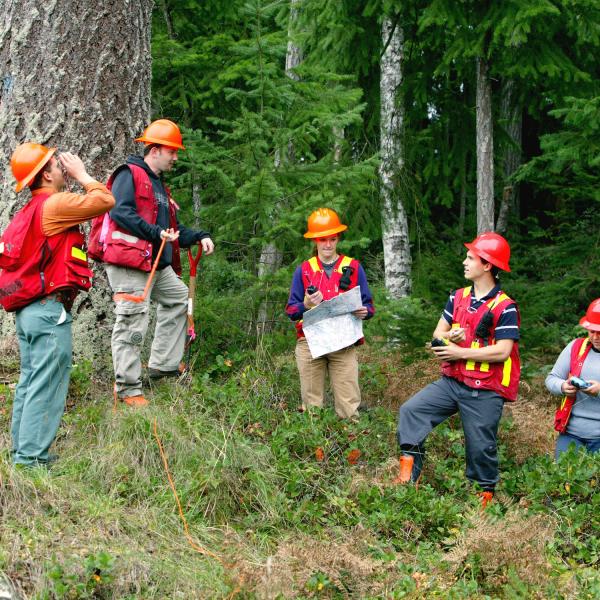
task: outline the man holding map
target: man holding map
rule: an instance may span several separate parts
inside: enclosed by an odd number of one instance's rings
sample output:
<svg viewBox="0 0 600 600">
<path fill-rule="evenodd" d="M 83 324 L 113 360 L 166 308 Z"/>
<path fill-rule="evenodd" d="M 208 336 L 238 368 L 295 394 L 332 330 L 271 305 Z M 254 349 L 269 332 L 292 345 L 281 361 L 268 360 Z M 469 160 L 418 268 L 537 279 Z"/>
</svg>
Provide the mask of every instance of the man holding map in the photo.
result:
<svg viewBox="0 0 600 600">
<path fill-rule="evenodd" d="M 335 410 L 340 418 L 355 418 L 361 399 L 358 378 L 358 366 L 356 346 L 365 342 L 362 336 L 362 320 L 370 318 L 374 315 L 373 301 L 364 270 L 357 260 L 337 253 L 338 235 L 348 227 L 340 223 L 337 213 L 329 208 L 319 208 L 308 217 L 308 229 L 303 237 L 314 240 L 317 254 L 299 266 L 294 273 L 286 312 L 296 326 L 298 338 L 295 354 L 299 372 L 301 385 L 302 409 L 312 406 L 322 407 L 324 401 L 325 375 L 328 371 L 335 402 Z"/>
</svg>

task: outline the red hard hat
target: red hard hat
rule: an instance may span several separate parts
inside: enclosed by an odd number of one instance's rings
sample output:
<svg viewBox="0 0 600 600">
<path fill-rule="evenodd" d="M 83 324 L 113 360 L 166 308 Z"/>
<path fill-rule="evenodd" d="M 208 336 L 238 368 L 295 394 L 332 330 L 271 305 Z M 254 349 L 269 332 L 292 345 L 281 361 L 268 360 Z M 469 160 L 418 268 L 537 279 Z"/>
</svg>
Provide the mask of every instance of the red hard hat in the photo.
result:
<svg viewBox="0 0 600 600">
<path fill-rule="evenodd" d="M 179 127 L 172 121 L 165 119 L 160 119 L 151 123 L 140 137 L 136 138 L 135 141 L 143 142 L 147 145 L 156 144 L 183 150 L 185 148 L 182 143 L 182 136 Z"/>
<path fill-rule="evenodd" d="M 40 144 L 30 142 L 19 145 L 14 151 L 10 161 L 12 173 L 17 181 L 16 192 L 22 191 L 23 187 L 31 183 L 35 177 L 47 163 L 55 152 L 57 148 L 48 148 Z"/>
<path fill-rule="evenodd" d="M 510 273 L 509 261 L 510 257 L 510 246 L 504 237 L 494 232 L 485 232 L 476 237 L 471 243 L 463 244 L 476 255 L 502 270 Z"/>
<path fill-rule="evenodd" d="M 347 226 L 341 223 L 337 214 L 334 210 L 327 208 L 319 208 L 308 217 L 308 224 L 307 231 L 303 236 L 310 239 L 331 236 L 347 229 Z"/>
<path fill-rule="evenodd" d="M 586 312 L 585 316 L 581 318 L 579 323 L 585 328 L 591 331 L 600 331 L 600 297 L 591 302 Z"/>
</svg>

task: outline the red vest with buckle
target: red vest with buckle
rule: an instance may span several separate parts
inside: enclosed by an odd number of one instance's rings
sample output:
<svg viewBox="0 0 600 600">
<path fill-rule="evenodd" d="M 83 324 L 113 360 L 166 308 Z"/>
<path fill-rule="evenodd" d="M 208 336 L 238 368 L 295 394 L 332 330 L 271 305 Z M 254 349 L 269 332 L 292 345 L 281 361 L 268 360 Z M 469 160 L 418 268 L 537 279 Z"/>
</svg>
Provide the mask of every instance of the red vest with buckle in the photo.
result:
<svg viewBox="0 0 600 600">
<path fill-rule="evenodd" d="M 301 269 L 303 282 L 305 291 L 311 284 L 321 291 L 324 300 L 328 300 L 357 286 L 358 280 L 358 270 L 359 264 L 357 260 L 340 254 L 334 266 L 333 270 L 330 277 L 328 277 L 318 256 L 314 256 L 310 259 L 302 263 Z M 347 267 L 351 268 L 349 284 L 347 288 L 343 290 L 339 288 L 340 280 L 344 274 L 343 270 Z M 295 323 L 298 338 L 305 337 L 302 328 L 302 319 Z M 361 338 L 356 344 L 364 344 L 364 338 Z"/>
<path fill-rule="evenodd" d="M 64 232 L 50 236 L 43 235 L 42 226 L 42 208 L 50 193 L 38 193 L 13 218 L 0 240 L 0 304 L 8 311 L 14 311 L 30 304 L 37 299 L 64 289 L 77 290 L 88 290 L 91 286 L 92 272 L 88 266 L 84 236 L 79 226 L 73 227 Z"/>
<path fill-rule="evenodd" d="M 127 230 L 120 227 L 110 217 L 109 212 L 93 219 L 89 240 L 89 251 L 90 257 L 97 261 L 149 272 L 152 266 L 152 242 L 138 237 Z M 158 212 L 158 205 L 153 192 L 152 183 L 148 174 L 143 168 L 136 165 L 127 164 L 132 174 L 135 192 L 136 209 L 139 216 L 149 223 L 156 224 Z M 169 189 L 165 187 L 169 203 L 169 227 L 177 231 L 177 221 L 176 212 L 179 208 L 172 198 Z M 177 274 L 181 274 L 179 243 L 176 239 L 172 243 L 172 266 Z M 116 171 L 110 178 L 106 185 L 111 190 Z"/>
<path fill-rule="evenodd" d="M 585 360 L 591 349 L 589 338 L 577 338 L 571 347 L 570 364 L 570 371 L 567 380 L 573 376 L 580 377 Z M 564 396 L 560 406 L 555 413 L 554 426 L 555 430 L 561 433 L 565 433 L 576 397 L 574 396 Z"/>
<path fill-rule="evenodd" d="M 477 362 L 470 360 L 460 360 L 442 363 L 442 373 L 447 376 L 452 377 L 474 389 L 485 389 L 494 391 L 507 400 L 516 401 L 520 376 L 520 360 L 518 343 L 515 339 L 510 356 L 504 362 Z M 471 286 L 456 291 L 454 301 L 454 307 L 452 328 L 464 328 L 466 339 L 458 345 L 463 347 L 478 348 L 496 343 L 493 334 L 501 314 L 514 301 L 501 291 L 492 299 L 484 303 L 475 310 L 471 308 Z M 490 337 L 484 339 L 476 337 L 475 332 L 482 318 L 489 310 L 493 313 L 493 321 L 490 330 Z"/>
</svg>

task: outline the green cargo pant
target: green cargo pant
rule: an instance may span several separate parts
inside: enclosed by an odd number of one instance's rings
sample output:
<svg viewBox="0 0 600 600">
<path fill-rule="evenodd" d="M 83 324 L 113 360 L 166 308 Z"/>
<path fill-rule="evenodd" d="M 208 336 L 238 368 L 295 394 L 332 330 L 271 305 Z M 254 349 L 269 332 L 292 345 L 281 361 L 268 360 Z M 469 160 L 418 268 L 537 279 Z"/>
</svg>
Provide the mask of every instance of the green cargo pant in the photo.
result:
<svg viewBox="0 0 600 600">
<path fill-rule="evenodd" d="M 48 450 L 55 438 L 64 410 L 72 362 L 71 315 L 65 311 L 63 305 L 52 298 L 41 298 L 16 312 L 16 326 L 20 349 L 21 371 L 20 378 L 15 391 L 11 428 L 14 462 L 31 466 L 48 463 Z"/>
</svg>

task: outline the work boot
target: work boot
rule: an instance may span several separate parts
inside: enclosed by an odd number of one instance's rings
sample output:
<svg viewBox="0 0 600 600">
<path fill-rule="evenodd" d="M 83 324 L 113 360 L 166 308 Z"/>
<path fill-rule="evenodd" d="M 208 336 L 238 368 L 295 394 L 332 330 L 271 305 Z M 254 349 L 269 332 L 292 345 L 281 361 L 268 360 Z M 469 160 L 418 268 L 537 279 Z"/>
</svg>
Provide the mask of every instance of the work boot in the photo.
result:
<svg viewBox="0 0 600 600">
<path fill-rule="evenodd" d="M 180 377 L 183 372 L 181 366 L 177 369 L 166 371 L 162 370 L 148 367 L 147 372 L 148 370 L 148 375 L 149 379 L 154 380 L 165 378 Z"/>
<path fill-rule="evenodd" d="M 479 496 L 481 504 L 481 509 L 485 509 L 487 505 L 491 503 L 493 501 L 494 493 L 493 491 L 483 491 L 478 493 L 477 495 Z"/>
<path fill-rule="evenodd" d="M 134 408 L 138 408 L 146 406 L 150 403 L 145 399 L 143 395 L 139 395 L 135 396 L 131 396 L 120 399 L 129 406 Z"/>
<path fill-rule="evenodd" d="M 406 484 L 412 482 L 412 474 L 414 463 L 414 456 L 410 455 L 406 455 L 402 454 L 399 459 L 399 472 L 397 476 L 393 481 L 393 484 Z"/>
</svg>

